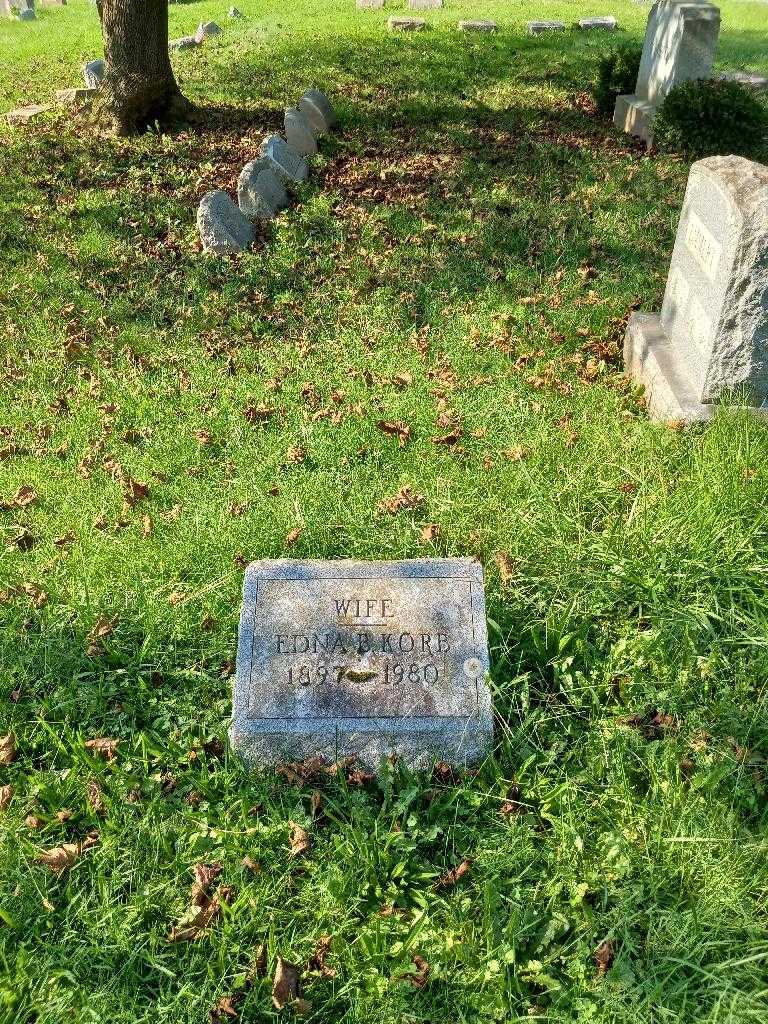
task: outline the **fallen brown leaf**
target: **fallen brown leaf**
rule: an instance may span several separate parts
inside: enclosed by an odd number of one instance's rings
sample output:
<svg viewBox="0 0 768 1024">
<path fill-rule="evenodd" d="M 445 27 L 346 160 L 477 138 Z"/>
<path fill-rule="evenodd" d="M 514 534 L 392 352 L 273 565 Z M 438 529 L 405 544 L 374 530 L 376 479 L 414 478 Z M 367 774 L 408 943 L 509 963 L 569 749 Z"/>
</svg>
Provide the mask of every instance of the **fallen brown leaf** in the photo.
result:
<svg viewBox="0 0 768 1024">
<path fill-rule="evenodd" d="M 210 431 L 203 429 L 194 430 L 194 436 L 198 443 L 202 446 L 211 444 L 213 437 Z"/>
<path fill-rule="evenodd" d="M 502 585 L 507 583 L 515 577 L 517 566 L 516 562 L 507 552 L 498 552 L 495 559 L 499 570 L 500 578 Z"/>
<path fill-rule="evenodd" d="M 507 816 L 513 816 L 521 812 L 523 808 L 520 799 L 522 794 L 519 786 L 513 783 L 507 791 L 506 800 L 500 805 L 500 814 Z"/>
<path fill-rule="evenodd" d="M 76 861 L 89 849 L 98 842 L 98 837 L 90 836 L 78 843 L 66 843 L 46 851 L 42 851 L 34 858 L 37 862 L 43 864 L 56 874 L 61 874 L 73 866 Z"/>
<path fill-rule="evenodd" d="M 141 481 L 135 480 L 129 477 L 123 477 L 122 486 L 123 498 L 127 505 L 131 506 L 135 505 L 138 501 L 146 497 L 149 491 L 149 484 Z"/>
<path fill-rule="evenodd" d="M 288 961 L 279 956 L 277 957 L 272 989 L 272 1004 L 279 1010 L 293 1003 L 300 998 L 300 970 L 299 966 Z"/>
<path fill-rule="evenodd" d="M 245 855 L 242 860 L 242 866 L 256 874 L 261 873 L 261 864 L 249 855 Z"/>
<path fill-rule="evenodd" d="M 15 508 L 24 508 L 33 504 L 38 500 L 39 496 L 35 488 L 29 485 L 22 485 L 11 498 L 0 501 L 0 509 L 9 510 Z"/>
<path fill-rule="evenodd" d="M 613 946 L 610 940 L 605 940 L 599 946 L 594 954 L 594 958 L 596 963 L 598 976 L 604 975 L 612 965 L 614 958 L 614 951 Z"/>
<path fill-rule="evenodd" d="M 223 867 L 218 863 L 208 864 L 198 861 L 193 868 L 194 880 L 190 895 L 191 903 L 197 906 L 207 905 L 211 887 L 221 873 Z"/>
<path fill-rule="evenodd" d="M 395 514 L 403 510 L 418 508 L 424 504 L 425 500 L 424 496 L 414 492 L 409 485 L 403 485 L 395 495 L 388 499 L 384 499 L 378 504 L 377 509 L 391 514 Z"/>
<path fill-rule="evenodd" d="M 469 872 L 472 861 L 469 859 L 464 859 L 460 864 L 444 873 L 438 880 L 435 887 L 442 888 L 452 887 L 454 885 Z"/>
<path fill-rule="evenodd" d="M 326 959 L 331 947 L 332 937 L 328 935 L 320 937 L 317 941 L 314 952 L 310 957 L 307 963 L 307 971 L 318 971 L 323 978 L 331 978 L 336 976 L 337 971 L 327 965 Z"/>
<path fill-rule="evenodd" d="M 254 955 L 252 970 L 252 974 L 258 977 L 265 977 L 267 973 L 267 948 L 265 943 L 259 943 L 256 947 Z"/>
<path fill-rule="evenodd" d="M 293 858 L 307 851 L 311 844 L 308 833 L 300 826 L 296 823 L 290 820 L 289 824 L 291 828 L 289 840 L 290 846 L 290 854 Z"/>
<path fill-rule="evenodd" d="M 12 799 L 14 793 L 14 789 L 13 785 L 10 784 L 0 787 L 0 810 L 5 810 L 9 805 Z"/>
<path fill-rule="evenodd" d="M 9 765 L 15 760 L 17 752 L 14 734 L 10 733 L 0 738 L 0 765 Z"/>
<path fill-rule="evenodd" d="M 224 1024 L 226 1017 L 237 1020 L 239 1015 L 235 1005 L 235 1000 L 239 997 L 234 996 L 223 996 L 218 1000 L 216 1004 L 209 1012 L 209 1016 L 211 1024 Z"/>
<path fill-rule="evenodd" d="M 243 411 L 243 415 L 249 423 L 259 423 L 268 421 L 274 415 L 276 411 L 274 407 L 270 407 L 264 404 L 252 406 L 246 407 Z"/>
<path fill-rule="evenodd" d="M 101 785 L 94 779 L 90 779 L 86 786 L 86 801 L 89 807 L 95 814 L 102 815 L 106 813 L 106 807 L 103 798 L 103 791 Z"/>
<path fill-rule="evenodd" d="M 387 435 L 397 437 L 401 447 L 405 446 L 412 438 L 412 428 L 406 424 L 399 422 L 394 422 L 381 420 L 376 423 L 378 429 Z"/>
<path fill-rule="evenodd" d="M 433 541 L 440 535 L 440 526 L 437 524 L 427 524 L 421 531 L 420 536 L 420 540 L 425 543 Z"/>
<path fill-rule="evenodd" d="M 396 980 L 402 980 L 410 982 L 415 988 L 425 988 L 429 974 L 431 969 L 429 964 L 424 958 L 417 954 L 415 954 L 412 959 L 416 969 L 416 973 L 404 973 L 396 976 Z"/>
<path fill-rule="evenodd" d="M 289 531 L 285 538 L 285 545 L 292 546 L 297 542 L 303 533 L 303 527 L 295 527 Z"/>
<path fill-rule="evenodd" d="M 84 747 L 103 757 L 108 761 L 112 761 L 116 758 L 116 753 L 120 740 L 112 738 L 102 737 L 85 741 Z"/>
</svg>

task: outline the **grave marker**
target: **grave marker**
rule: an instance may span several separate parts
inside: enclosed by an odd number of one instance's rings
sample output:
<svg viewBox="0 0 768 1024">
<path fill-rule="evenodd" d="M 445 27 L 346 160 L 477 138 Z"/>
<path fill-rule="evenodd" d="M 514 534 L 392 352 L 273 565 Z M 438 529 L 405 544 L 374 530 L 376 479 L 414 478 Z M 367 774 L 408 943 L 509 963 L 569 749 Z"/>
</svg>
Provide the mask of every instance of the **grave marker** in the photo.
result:
<svg viewBox="0 0 768 1024">
<path fill-rule="evenodd" d="M 496 22 L 488 20 L 460 20 L 458 23 L 458 30 L 464 32 L 492 32 L 496 31 L 498 27 Z"/>
<path fill-rule="evenodd" d="M 384 8 L 384 0 L 356 0 L 356 7 L 359 9 L 372 9 L 379 10 Z"/>
<path fill-rule="evenodd" d="M 264 764 L 322 756 L 332 760 L 357 755 L 363 764 L 375 769 L 390 753 L 403 757 L 411 767 L 426 768 L 436 759 L 465 763 L 482 757 L 492 738 L 491 700 L 485 677 L 489 667 L 482 568 L 474 559 L 450 558 L 384 562 L 275 560 L 252 563 L 246 571 L 240 627 L 231 737 L 234 747 L 253 763 Z"/>
<path fill-rule="evenodd" d="M 408 0 L 408 7 L 412 10 L 423 10 L 438 9 L 443 7 L 443 0 Z"/>
<path fill-rule="evenodd" d="M 751 406 L 768 406 L 768 168 L 738 156 L 717 156 L 698 161 L 691 168 L 660 315 L 636 313 L 629 319 L 624 351 L 627 370 L 646 387 L 650 415 L 656 419 L 692 421 L 710 419 L 719 400 L 735 395 Z"/>
<path fill-rule="evenodd" d="M 652 123 L 657 109 L 673 86 L 685 81 L 709 77 L 717 47 L 720 25 L 720 11 L 714 4 L 682 0 L 657 0 L 649 13 L 635 94 L 620 95 L 617 99 L 614 114 L 614 123 L 628 134 L 638 136 L 650 145 L 653 137 Z"/>
<path fill-rule="evenodd" d="M 317 89 L 312 88 L 305 91 L 298 103 L 298 109 L 303 113 L 309 124 L 311 130 L 315 136 L 327 133 L 337 121 L 336 115 L 331 104 L 326 95 Z"/>
<path fill-rule="evenodd" d="M 260 157 L 244 165 L 238 180 L 238 204 L 242 213 L 251 220 L 271 220 L 283 209 L 289 205 L 289 199 L 284 187 L 274 171 L 272 163 L 267 157 Z"/>
<path fill-rule="evenodd" d="M 580 19 L 577 23 L 580 30 L 607 30 L 611 31 L 617 29 L 618 25 L 617 19 L 613 16 L 599 16 Z"/>
<path fill-rule="evenodd" d="M 204 250 L 219 254 L 233 253 L 242 251 L 252 244 L 255 236 L 253 225 L 242 213 L 226 192 L 222 190 L 216 190 L 207 193 L 202 199 L 198 208 L 197 221 L 198 228 Z"/>
<path fill-rule="evenodd" d="M 557 31 L 564 31 L 566 27 L 565 23 L 561 21 L 551 20 L 540 20 L 526 23 L 527 35 L 536 35 L 548 32 Z"/>
<path fill-rule="evenodd" d="M 286 138 L 289 147 L 297 154 L 301 156 L 310 156 L 316 154 L 318 150 L 316 141 L 309 124 L 303 113 L 298 108 L 289 108 L 285 110 L 284 126 Z"/>
<path fill-rule="evenodd" d="M 309 172 L 307 161 L 293 151 L 281 136 L 274 134 L 264 139 L 260 148 L 260 155 L 269 160 L 276 176 L 286 185 L 303 182 L 307 180 Z"/>
<path fill-rule="evenodd" d="M 29 105 L 9 111 L 6 115 L 7 124 L 11 125 L 26 123 L 52 108 L 50 104 L 34 104 Z"/>
<path fill-rule="evenodd" d="M 423 31 L 426 27 L 426 21 L 420 18 L 401 16 L 392 16 L 386 20 L 389 31 Z"/>
<path fill-rule="evenodd" d="M 98 88 L 102 82 L 105 72 L 105 61 L 102 59 L 95 59 L 84 64 L 82 70 L 86 88 Z"/>
</svg>

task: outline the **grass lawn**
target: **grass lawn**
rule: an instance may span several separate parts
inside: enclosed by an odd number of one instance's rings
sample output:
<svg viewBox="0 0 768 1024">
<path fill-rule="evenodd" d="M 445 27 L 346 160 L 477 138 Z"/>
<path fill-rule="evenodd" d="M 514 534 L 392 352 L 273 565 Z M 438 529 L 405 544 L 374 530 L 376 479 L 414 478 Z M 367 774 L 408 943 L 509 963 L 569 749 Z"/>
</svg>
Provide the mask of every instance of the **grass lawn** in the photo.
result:
<svg viewBox="0 0 768 1024">
<path fill-rule="evenodd" d="M 727 409 L 707 428 L 680 430 L 651 424 L 621 370 L 619 343 L 631 309 L 658 310 L 687 174 L 684 161 L 650 156 L 595 115 L 587 90 L 599 57 L 620 38 L 641 39 L 648 8 L 631 3 L 447 3 L 422 34 L 388 36 L 383 12 L 356 12 L 352 0 L 271 5 L 239 0 L 245 20 L 228 23 L 223 2 L 171 6 L 172 36 L 213 17 L 225 33 L 174 60 L 183 89 L 200 107 L 193 125 L 175 137 L 112 138 L 91 114 L 59 111 L 25 129 L 0 129 L 0 735 L 14 734 L 16 753 L 1 745 L 0 873 L 0 1021 L 4 1024 L 164 1024 L 291 1019 L 269 996 L 277 956 L 303 967 L 304 1020 L 353 1024 L 457 1024 L 500 1021 L 762 1024 L 768 1016 L 768 590 L 768 428 L 754 417 Z M 392 770 L 369 782 L 350 771 L 304 778 L 247 772 L 228 750 L 226 734 L 243 564 L 258 557 L 389 558 L 475 554 L 485 562 L 497 741 L 493 756 L 470 777 L 410 777 Z M 299 198 L 249 254 L 222 260 L 201 255 L 194 221 L 198 199 L 209 187 L 229 188 L 288 104 L 313 83 L 329 92 L 341 117 Z M 96 8 L 74 0 L 28 24 L 0 23 L 0 109 L 50 100 L 54 89 L 77 84 L 81 61 L 101 55 Z M 765 4 L 725 0 L 718 67 L 768 72 Z M 525 20 L 616 13 L 625 31 L 525 38 Z M 209 888 L 211 922 L 200 937 L 171 942 L 188 923 L 194 864 L 222 866 Z M 493 37 L 458 34 L 459 17 L 494 17 L 502 30 Z M 406 485 L 424 501 L 394 515 L 378 506 Z M 35 858 L 62 845 L 72 868 L 57 874 Z M 406 444 L 377 428 L 379 420 L 405 424 Z M 291 856 L 297 825 L 312 845 Z M 445 872 L 472 861 L 455 885 Z M 100 753 L 93 738 L 120 740 Z"/>
</svg>

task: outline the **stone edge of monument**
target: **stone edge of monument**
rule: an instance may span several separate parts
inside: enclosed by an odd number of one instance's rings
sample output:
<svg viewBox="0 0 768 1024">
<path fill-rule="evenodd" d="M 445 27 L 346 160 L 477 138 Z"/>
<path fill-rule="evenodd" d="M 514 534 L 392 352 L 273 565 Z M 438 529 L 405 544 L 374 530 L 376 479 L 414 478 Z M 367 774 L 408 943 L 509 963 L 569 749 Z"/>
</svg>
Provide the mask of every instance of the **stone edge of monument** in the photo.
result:
<svg viewBox="0 0 768 1024">
<path fill-rule="evenodd" d="M 338 719 L 333 751 L 329 749 L 329 730 L 313 728 L 299 719 L 282 721 L 280 728 L 267 731 L 247 727 L 236 711 L 241 672 L 249 661 L 253 640 L 252 615 L 259 579 L 289 579 L 299 565 L 308 579 L 344 579 L 344 570 L 355 572 L 356 578 L 386 579 L 450 577 L 475 581 L 481 584 L 471 597 L 479 635 L 477 643 L 485 673 L 489 671 L 489 662 L 483 569 L 479 562 L 470 558 L 417 558 L 397 561 L 317 560 L 263 560 L 250 563 L 245 570 L 239 628 L 236 672 L 233 684 L 233 715 L 229 732 L 231 746 L 246 762 L 256 766 L 269 767 L 286 760 L 302 760 L 318 755 L 332 761 L 353 756 L 366 767 L 376 771 L 388 754 L 393 753 L 414 770 L 427 770 L 439 759 L 466 766 L 479 760 L 489 752 L 493 737 L 491 695 L 487 683 L 478 680 L 478 713 L 458 730 L 455 719 L 448 716 L 427 720 L 398 718 L 394 727 L 390 719 Z"/>
<path fill-rule="evenodd" d="M 656 110 L 655 106 L 649 102 L 638 98 L 635 94 L 626 94 L 617 96 L 614 110 L 613 121 L 615 125 L 627 134 L 634 136 L 643 141 L 650 147 L 653 142 L 653 120 Z"/>
</svg>

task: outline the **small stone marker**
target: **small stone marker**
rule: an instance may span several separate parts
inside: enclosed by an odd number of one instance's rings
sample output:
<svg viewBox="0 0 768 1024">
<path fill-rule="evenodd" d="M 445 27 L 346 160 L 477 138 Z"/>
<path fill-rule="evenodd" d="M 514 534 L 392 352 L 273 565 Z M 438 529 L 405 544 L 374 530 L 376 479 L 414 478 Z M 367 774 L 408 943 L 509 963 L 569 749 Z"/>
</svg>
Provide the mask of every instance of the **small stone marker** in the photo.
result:
<svg viewBox="0 0 768 1024">
<path fill-rule="evenodd" d="M 293 151 L 281 136 L 274 134 L 264 139 L 260 148 L 260 155 L 269 160 L 275 174 L 284 185 L 289 185 L 306 181 L 309 174 L 309 169 L 307 161 Z"/>
<path fill-rule="evenodd" d="M 97 59 L 88 62 L 83 65 L 83 76 L 86 88 L 98 88 L 103 80 L 106 65 L 104 59 Z"/>
<path fill-rule="evenodd" d="M 317 153 L 317 143 L 309 125 L 303 113 L 296 108 L 288 108 L 285 113 L 284 124 L 286 139 L 289 147 L 297 154 L 301 156 L 310 156 Z"/>
<path fill-rule="evenodd" d="M 563 21 L 549 20 L 526 22 L 527 35 L 536 35 L 548 32 L 559 31 L 565 31 L 566 25 Z"/>
<path fill-rule="evenodd" d="M 625 132 L 640 138 L 650 145 L 653 137 L 652 123 L 657 109 L 672 88 L 682 82 L 695 79 L 709 78 L 717 46 L 720 27 L 720 10 L 712 4 L 704 2 L 682 2 L 678 0 L 656 0 L 648 18 L 635 94 L 620 95 L 617 99 L 614 114 L 614 123 Z"/>
<path fill-rule="evenodd" d="M 196 36 L 186 36 L 169 41 L 169 50 L 180 51 L 190 48 L 194 48 L 199 46 L 201 42 Z"/>
<path fill-rule="evenodd" d="M 582 30 L 613 30 L 617 29 L 618 25 L 617 19 L 613 16 L 599 16 L 597 17 L 591 17 L 582 19 L 577 22 L 578 28 Z"/>
<path fill-rule="evenodd" d="M 206 22 L 199 25 L 194 38 L 196 39 L 198 43 L 202 43 L 207 38 L 220 34 L 222 30 L 218 24 L 214 22 Z"/>
<path fill-rule="evenodd" d="M 408 8 L 412 10 L 424 10 L 439 9 L 443 7 L 443 0 L 408 0 Z"/>
<path fill-rule="evenodd" d="M 30 7 L 25 7 L 19 10 L 19 19 L 22 21 L 27 21 L 36 20 L 36 14 L 34 8 Z"/>
<path fill-rule="evenodd" d="M 385 562 L 276 560 L 252 563 L 246 570 L 233 703 L 232 744 L 249 762 L 266 765 L 321 756 L 331 761 L 357 755 L 363 765 L 376 770 L 390 753 L 401 757 L 413 768 L 428 768 L 437 759 L 463 764 L 482 758 L 492 739 L 491 697 L 485 678 L 489 666 L 482 567 L 472 559 L 450 558 Z"/>
<path fill-rule="evenodd" d="M 758 92 L 768 89 L 768 78 L 755 73 L 751 73 L 742 71 L 734 71 L 732 72 L 723 72 L 717 76 L 720 80 L 733 81 L 743 85 L 746 87 Z"/>
<path fill-rule="evenodd" d="M 237 8 L 233 6 L 229 8 L 228 13 L 228 17 L 231 19 L 236 19 L 243 18 L 242 12 Z"/>
<path fill-rule="evenodd" d="M 298 108 L 305 117 L 315 137 L 327 133 L 336 121 L 336 115 L 327 97 L 317 89 L 309 89 L 303 94 L 298 103 Z"/>
<path fill-rule="evenodd" d="M 203 247 L 207 251 L 219 254 L 233 253 L 242 251 L 251 245 L 255 236 L 253 225 L 242 213 L 226 192 L 222 190 L 208 192 L 201 200 L 197 216 L 197 223 Z"/>
<path fill-rule="evenodd" d="M 271 161 L 265 157 L 260 157 L 244 165 L 238 180 L 238 204 L 242 213 L 251 220 L 271 220 L 281 211 L 289 205 L 289 198 L 283 185 L 275 173 Z"/>
<path fill-rule="evenodd" d="M 654 419 L 692 421 L 709 419 L 718 401 L 735 393 L 751 406 L 768 406 L 768 167 L 737 156 L 717 156 L 698 161 L 691 168 L 660 315 L 635 312 L 629 320 L 624 347 L 625 364 L 629 373 L 645 385 L 650 416 Z"/>
<path fill-rule="evenodd" d="M 11 111 L 6 114 L 7 123 L 10 125 L 26 123 L 43 113 L 52 109 L 51 104 L 37 104 L 33 105 L 28 105 Z"/>
<path fill-rule="evenodd" d="M 460 20 L 458 23 L 458 30 L 464 32 L 492 32 L 496 31 L 498 27 L 496 22 L 488 20 Z"/>
<path fill-rule="evenodd" d="M 83 105 L 89 104 L 95 97 L 98 93 L 98 88 L 72 88 L 68 89 L 56 90 L 55 95 L 57 103 L 62 106 Z"/>
<path fill-rule="evenodd" d="M 372 9 L 379 10 L 384 8 L 384 0 L 356 0 L 356 7 L 359 9 Z"/>
<path fill-rule="evenodd" d="M 391 16 L 387 21 L 387 26 L 390 31 L 423 31 L 426 27 L 426 21 L 420 18 L 401 16 Z"/>
</svg>

